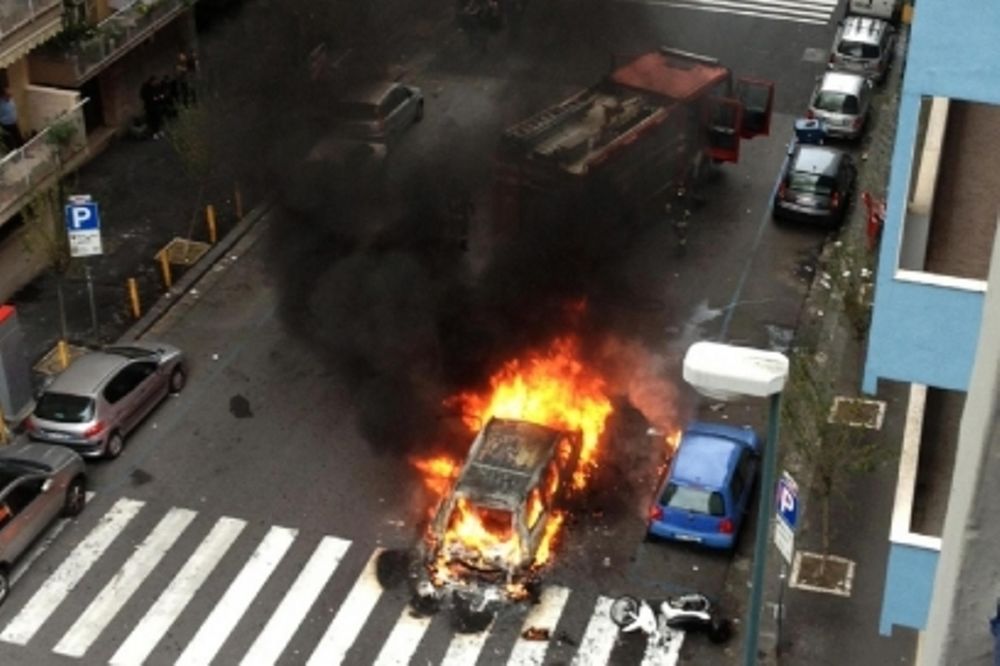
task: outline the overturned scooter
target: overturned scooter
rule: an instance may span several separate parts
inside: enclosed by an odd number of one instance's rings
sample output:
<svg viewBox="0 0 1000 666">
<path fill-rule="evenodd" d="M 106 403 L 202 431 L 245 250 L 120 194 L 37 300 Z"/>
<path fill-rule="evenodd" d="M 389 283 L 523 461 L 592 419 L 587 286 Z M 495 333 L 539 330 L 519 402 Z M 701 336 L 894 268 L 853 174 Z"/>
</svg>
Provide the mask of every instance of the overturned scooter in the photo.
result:
<svg viewBox="0 0 1000 666">
<path fill-rule="evenodd" d="M 729 620 L 718 616 L 709 599 L 702 594 L 692 593 L 667 599 L 659 603 L 657 614 L 649 602 L 629 596 L 621 596 L 613 602 L 609 611 L 612 620 L 623 633 L 641 631 L 656 642 L 664 646 L 671 640 L 672 634 L 670 630 L 691 631 L 705 631 L 710 641 L 714 643 L 724 643 L 730 638 L 732 628 Z"/>
</svg>

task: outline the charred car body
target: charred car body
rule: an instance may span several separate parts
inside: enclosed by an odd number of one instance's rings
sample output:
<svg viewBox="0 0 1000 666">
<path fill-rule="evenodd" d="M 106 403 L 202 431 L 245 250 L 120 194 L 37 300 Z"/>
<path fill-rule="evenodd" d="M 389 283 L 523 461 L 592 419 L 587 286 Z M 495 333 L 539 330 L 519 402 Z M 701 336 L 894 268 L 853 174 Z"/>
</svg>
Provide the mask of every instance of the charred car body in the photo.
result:
<svg viewBox="0 0 1000 666">
<path fill-rule="evenodd" d="M 560 501 L 571 490 L 573 474 L 579 460 L 580 436 L 522 420 L 491 418 L 479 433 L 451 491 L 441 499 L 419 551 L 415 576 L 417 600 L 427 607 L 445 601 L 481 612 L 495 602 L 517 600 L 531 596 L 536 587 L 539 568 L 548 558 L 551 537 L 561 520 Z"/>
</svg>

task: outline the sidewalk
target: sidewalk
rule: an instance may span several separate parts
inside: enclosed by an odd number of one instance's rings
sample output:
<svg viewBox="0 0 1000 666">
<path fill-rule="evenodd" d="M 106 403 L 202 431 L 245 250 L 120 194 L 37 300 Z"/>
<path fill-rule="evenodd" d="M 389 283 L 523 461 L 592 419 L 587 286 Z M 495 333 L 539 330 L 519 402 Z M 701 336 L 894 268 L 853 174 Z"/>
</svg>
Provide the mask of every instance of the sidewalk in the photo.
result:
<svg viewBox="0 0 1000 666">
<path fill-rule="evenodd" d="M 907 393 L 898 386 L 883 385 L 878 396 L 865 396 L 886 402 L 885 420 L 880 431 L 865 431 L 865 437 L 881 443 L 886 458 L 874 472 L 850 475 L 831 499 L 831 539 L 829 554 L 853 561 L 855 568 L 849 597 L 786 587 L 784 594 L 784 619 L 780 626 L 775 620 L 783 558 L 772 546 L 768 561 L 766 603 L 762 619 L 761 664 L 817 666 L 912 664 L 916 646 L 916 633 L 897 629 L 892 637 L 880 636 L 878 631 L 889 546 L 889 532 L 896 482 L 898 456 L 904 427 Z M 901 72 L 897 65 L 888 84 L 877 95 L 874 127 L 856 154 L 861 156 L 855 203 L 850 220 L 834 243 L 825 248 L 796 333 L 796 344 L 812 351 L 816 368 L 835 396 L 859 397 L 867 331 L 859 335 L 843 300 L 861 282 L 873 281 L 856 276 L 861 267 L 874 267 L 875 255 L 867 249 L 865 206 L 860 202 L 862 191 L 882 199 L 885 193 L 893 147 Z M 796 476 L 800 491 L 801 512 L 794 545 L 797 552 L 822 553 L 821 501 L 809 502 L 811 471 L 807 462 L 788 455 L 782 464 Z M 856 273 L 846 277 L 844 266 Z"/>
</svg>

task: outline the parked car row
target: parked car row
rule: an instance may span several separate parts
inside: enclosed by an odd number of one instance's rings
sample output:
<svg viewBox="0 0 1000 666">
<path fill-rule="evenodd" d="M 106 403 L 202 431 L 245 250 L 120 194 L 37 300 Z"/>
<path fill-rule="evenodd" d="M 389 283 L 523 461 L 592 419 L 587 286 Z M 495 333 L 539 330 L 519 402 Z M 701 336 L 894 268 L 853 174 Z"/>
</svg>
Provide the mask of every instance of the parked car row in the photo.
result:
<svg viewBox="0 0 1000 666">
<path fill-rule="evenodd" d="M 44 387 L 25 425 L 30 442 L 14 444 L 0 449 L 0 604 L 7 597 L 11 567 L 58 516 L 76 516 L 85 507 L 86 475 L 84 457 L 116 458 L 123 450 L 125 439 L 168 394 L 180 392 L 186 381 L 182 351 L 170 345 L 137 342 L 127 346 L 110 347 L 82 355 Z"/>
<path fill-rule="evenodd" d="M 885 81 L 895 52 L 896 32 L 891 22 L 898 11 L 898 3 L 893 0 L 852 0 L 848 7 L 851 12 L 839 25 L 830 52 L 828 71 L 819 77 L 805 113 L 806 122 L 797 123 L 797 141 L 791 148 L 785 168 L 774 194 L 772 211 L 775 219 L 815 225 L 835 226 L 843 223 L 853 197 L 857 171 L 852 155 L 844 148 L 824 144 L 829 140 L 860 141 L 869 125 L 875 85 Z"/>
</svg>

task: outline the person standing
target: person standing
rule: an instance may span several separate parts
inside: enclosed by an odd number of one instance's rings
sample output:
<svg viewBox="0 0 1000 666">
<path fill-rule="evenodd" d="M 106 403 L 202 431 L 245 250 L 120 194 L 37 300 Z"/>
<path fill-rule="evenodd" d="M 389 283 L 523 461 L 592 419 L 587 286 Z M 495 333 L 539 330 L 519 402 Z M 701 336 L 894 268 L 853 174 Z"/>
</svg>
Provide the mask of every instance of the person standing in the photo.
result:
<svg viewBox="0 0 1000 666">
<path fill-rule="evenodd" d="M 161 87 L 157 76 L 153 75 L 146 79 L 140 89 L 140 96 L 143 106 L 149 134 L 154 139 L 159 139 L 162 122 L 162 107 L 160 99 L 161 95 L 160 90 Z"/>
<path fill-rule="evenodd" d="M 17 110 L 16 105 L 10 93 L 10 89 L 5 86 L 0 94 L 0 127 L 3 131 L 3 141 L 10 150 L 14 150 L 22 146 L 24 142 L 17 121 Z"/>
</svg>

